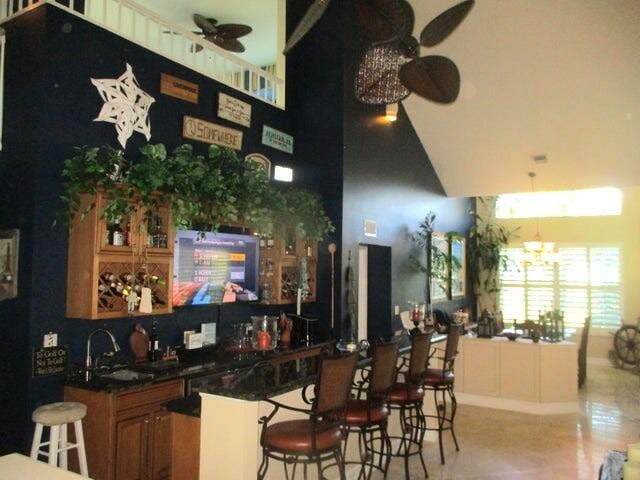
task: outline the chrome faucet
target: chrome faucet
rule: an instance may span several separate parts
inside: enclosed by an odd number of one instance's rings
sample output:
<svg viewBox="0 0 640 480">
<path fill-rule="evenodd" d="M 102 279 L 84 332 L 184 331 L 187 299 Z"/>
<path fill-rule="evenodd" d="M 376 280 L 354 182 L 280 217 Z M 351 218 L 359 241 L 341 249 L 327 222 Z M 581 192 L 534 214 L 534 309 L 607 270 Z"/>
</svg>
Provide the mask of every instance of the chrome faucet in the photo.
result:
<svg viewBox="0 0 640 480">
<path fill-rule="evenodd" d="M 119 352 L 120 348 L 115 338 L 111 332 L 105 329 L 96 329 L 88 336 L 86 349 L 87 349 L 85 364 L 86 368 L 89 369 L 91 368 L 93 363 L 91 355 L 91 344 L 93 336 L 98 333 L 101 332 L 105 334 L 110 338 L 114 352 Z"/>
</svg>

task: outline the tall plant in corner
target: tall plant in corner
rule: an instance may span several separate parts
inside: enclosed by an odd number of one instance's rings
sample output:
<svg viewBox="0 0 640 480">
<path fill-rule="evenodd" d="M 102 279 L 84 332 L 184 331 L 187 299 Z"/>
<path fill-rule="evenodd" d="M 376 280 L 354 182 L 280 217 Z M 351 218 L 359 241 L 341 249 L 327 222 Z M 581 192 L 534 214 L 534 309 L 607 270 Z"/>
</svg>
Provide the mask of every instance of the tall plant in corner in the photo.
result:
<svg viewBox="0 0 640 480">
<path fill-rule="evenodd" d="M 411 238 L 417 246 L 425 251 L 426 255 L 426 265 L 424 265 L 420 259 L 413 255 L 410 256 L 410 260 L 415 269 L 425 274 L 426 279 L 425 292 L 425 301 L 427 306 L 431 307 L 431 288 L 432 266 L 432 238 L 434 230 L 434 224 L 436 216 L 435 212 L 429 211 L 419 226 L 418 230 L 411 234 Z"/>
<path fill-rule="evenodd" d="M 503 250 L 510 243 L 512 239 L 517 238 L 517 229 L 510 230 L 495 221 L 495 197 L 478 197 L 476 201 L 476 210 L 469 212 L 474 221 L 469 233 L 468 262 L 469 273 L 480 310 L 490 307 L 493 311 L 497 311 L 497 295 L 500 291 L 499 272 L 507 267 L 509 261 Z M 483 210 L 484 218 L 478 213 L 479 207 Z M 489 301 L 490 305 L 485 304 L 485 300 Z"/>
</svg>

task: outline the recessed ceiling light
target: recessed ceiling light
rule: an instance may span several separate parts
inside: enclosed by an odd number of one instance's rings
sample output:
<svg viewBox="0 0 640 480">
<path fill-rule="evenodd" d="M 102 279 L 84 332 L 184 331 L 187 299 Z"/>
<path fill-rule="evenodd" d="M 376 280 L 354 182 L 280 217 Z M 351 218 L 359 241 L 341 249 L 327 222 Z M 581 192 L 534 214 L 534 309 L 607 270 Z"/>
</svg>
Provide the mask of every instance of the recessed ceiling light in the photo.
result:
<svg viewBox="0 0 640 480">
<path fill-rule="evenodd" d="M 548 161 L 546 154 L 538 154 L 533 157 L 534 162 L 538 164 L 540 164 L 547 163 Z"/>
</svg>

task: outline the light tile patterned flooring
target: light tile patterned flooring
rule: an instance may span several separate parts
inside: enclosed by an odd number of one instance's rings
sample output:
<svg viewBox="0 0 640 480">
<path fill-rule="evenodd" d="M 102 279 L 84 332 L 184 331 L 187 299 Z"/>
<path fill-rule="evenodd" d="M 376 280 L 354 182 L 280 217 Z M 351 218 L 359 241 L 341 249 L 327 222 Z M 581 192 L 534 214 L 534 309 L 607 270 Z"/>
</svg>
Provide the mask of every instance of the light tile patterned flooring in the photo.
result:
<svg viewBox="0 0 640 480">
<path fill-rule="evenodd" d="M 640 442 L 640 380 L 637 375 L 609 367 L 589 365 L 587 383 L 581 390 L 579 398 L 581 413 L 577 414 L 542 416 L 460 405 L 456 419 L 456 432 L 461 448 L 461 452 L 456 452 L 449 433 L 445 433 L 445 446 L 446 466 L 440 466 L 437 443 L 425 443 L 425 455 L 430 479 L 562 480 L 567 479 L 597 479 L 599 467 L 608 449 L 625 450 L 627 443 Z M 404 479 L 404 471 L 401 459 L 395 458 L 391 464 L 389 479 Z M 411 480 L 423 478 L 418 458 L 412 457 L 411 464 Z M 374 474 L 371 478 L 381 478 L 380 474 Z"/>
</svg>

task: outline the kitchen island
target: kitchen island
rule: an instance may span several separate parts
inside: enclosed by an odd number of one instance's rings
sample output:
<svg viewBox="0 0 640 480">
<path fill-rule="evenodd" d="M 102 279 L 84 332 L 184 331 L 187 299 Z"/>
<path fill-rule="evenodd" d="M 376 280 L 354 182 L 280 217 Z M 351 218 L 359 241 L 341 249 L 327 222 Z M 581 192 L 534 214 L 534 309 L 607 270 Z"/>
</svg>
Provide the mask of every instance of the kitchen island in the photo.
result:
<svg viewBox="0 0 640 480">
<path fill-rule="evenodd" d="M 540 342 L 535 344 L 532 340 L 519 338 L 513 342 L 504 337 L 482 338 L 463 336 L 460 340 L 458 357 L 456 361 L 456 374 L 455 393 L 459 403 L 485 407 L 539 414 L 552 414 L 571 413 L 578 411 L 577 394 L 577 347 L 575 343 L 565 341 L 554 343 Z"/>
</svg>

